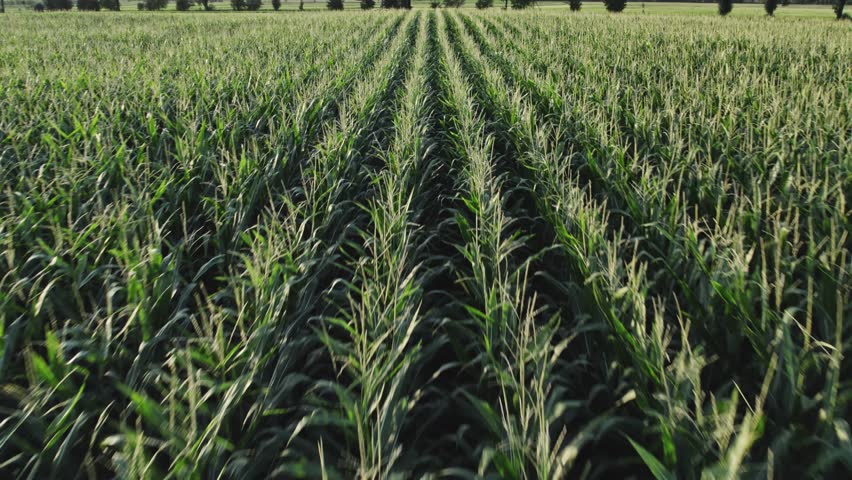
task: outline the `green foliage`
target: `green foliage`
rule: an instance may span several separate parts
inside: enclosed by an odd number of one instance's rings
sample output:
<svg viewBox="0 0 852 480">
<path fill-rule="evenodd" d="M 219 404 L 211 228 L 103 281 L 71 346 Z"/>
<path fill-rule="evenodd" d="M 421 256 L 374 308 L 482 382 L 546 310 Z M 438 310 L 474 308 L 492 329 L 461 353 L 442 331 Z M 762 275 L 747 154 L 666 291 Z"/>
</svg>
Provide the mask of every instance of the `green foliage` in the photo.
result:
<svg viewBox="0 0 852 480">
<path fill-rule="evenodd" d="M 231 6 L 233 10 L 238 11 L 256 11 L 260 9 L 262 5 L 262 0 L 231 0 Z"/>
<path fill-rule="evenodd" d="M 145 0 L 144 5 L 145 3 L 145 9 L 150 11 L 161 10 L 165 8 L 168 4 L 168 0 Z"/>
<path fill-rule="evenodd" d="M 511 0 L 510 2 L 512 10 L 513 9 L 525 9 L 534 5 L 535 1 L 536 0 Z"/>
<path fill-rule="evenodd" d="M 369 10 L 374 8 L 375 6 L 375 0 L 360 0 L 360 8 L 363 10 Z"/>
<path fill-rule="evenodd" d="M 774 16 L 774 12 L 775 12 L 778 6 L 778 0 L 764 0 L 764 8 L 768 16 Z"/>
<path fill-rule="evenodd" d="M 832 0 L 832 8 L 835 15 L 838 20 L 840 20 L 844 17 L 844 13 L 843 13 L 846 2 L 846 0 Z"/>
<path fill-rule="evenodd" d="M 45 4 L 46 10 L 51 11 L 55 11 L 72 10 L 73 6 L 72 0 L 45 0 Z"/>
<path fill-rule="evenodd" d="M 581 10 L 582 5 L 582 1 L 580 0 L 569 0 L 569 2 L 570 10 L 576 12 Z"/>
<path fill-rule="evenodd" d="M 111 11 L 120 11 L 120 1 L 118 0 L 101 0 L 100 3 L 101 3 L 101 7 Z"/>
<path fill-rule="evenodd" d="M 476 0 L 476 4 L 475 5 L 477 9 L 482 9 L 491 8 L 493 5 L 493 0 Z"/>
<path fill-rule="evenodd" d="M 326 5 L 328 10 L 343 10 L 344 8 L 344 4 L 343 0 L 327 0 Z"/>
<path fill-rule="evenodd" d="M 764 478 L 844 478 L 850 462 L 851 341 L 850 162 L 848 25 L 822 20 L 772 21 L 745 18 L 565 15 L 564 11 L 506 12 L 422 10 L 351 15 L 166 15 L 14 15 L 4 18 L 0 73 L 0 477 L 178 478 Z"/>
<path fill-rule="evenodd" d="M 733 0 L 719 0 L 718 7 L 718 11 L 721 16 L 725 16 L 731 12 L 733 8 Z"/>
<path fill-rule="evenodd" d="M 192 0 L 175 0 L 175 6 L 176 10 L 181 11 L 187 11 L 191 8 L 193 4 Z"/>
<path fill-rule="evenodd" d="M 100 0 L 78 0 L 77 9 L 81 11 L 98 11 L 101 9 Z"/>
<path fill-rule="evenodd" d="M 271 3 L 271 5 L 275 11 L 279 11 L 281 6 L 281 0 L 272 0 Z"/>
<path fill-rule="evenodd" d="M 464 4 L 466 0 L 442 0 L 443 2 L 443 6 L 446 8 L 459 8 L 464 5 Z"/>
<path fill-rule="evenodd" d="M 625 9 L 627 3 L 626 0 L 603 0 L 607 11 L 616 13 L 621 12 Z"/>
</svg>

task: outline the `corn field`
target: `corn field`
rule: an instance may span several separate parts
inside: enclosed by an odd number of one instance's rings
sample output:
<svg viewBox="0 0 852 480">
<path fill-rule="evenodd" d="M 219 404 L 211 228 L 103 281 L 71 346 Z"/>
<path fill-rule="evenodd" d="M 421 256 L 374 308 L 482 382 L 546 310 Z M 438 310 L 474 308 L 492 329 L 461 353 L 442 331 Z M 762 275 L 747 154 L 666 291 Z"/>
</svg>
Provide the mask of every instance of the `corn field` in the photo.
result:
<svg viewBox="0 0 852 480">
<path fill-rule="evenodd" d="M 470 478 L 841 479 L 852 474 L 852 263 L 848 198 L 852 198 L 852 32 L 845 23 L 817 20 L 570 14 L 566 12 L 437 11 L 280 15 L 18 15 L 0 18 L 0 449 L 0 477 L 38 479 Z"/>
</svg>

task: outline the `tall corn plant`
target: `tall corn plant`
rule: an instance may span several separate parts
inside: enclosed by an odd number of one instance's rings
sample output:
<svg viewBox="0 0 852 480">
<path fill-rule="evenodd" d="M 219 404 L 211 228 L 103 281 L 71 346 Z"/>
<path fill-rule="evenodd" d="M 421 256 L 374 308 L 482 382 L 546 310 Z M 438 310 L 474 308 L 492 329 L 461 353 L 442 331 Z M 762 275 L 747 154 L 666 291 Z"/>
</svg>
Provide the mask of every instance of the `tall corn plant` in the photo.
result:
<svg viewBox="0 0 852 480">
<path fill-rule="evenodd" d="M 411 333 L 418 320 L 417 307 L 406 304 L 415 287 L 407 283 L 411 279 L 397 277 L 392 264 L 387 272 L 382 260 L 394 260 L 401 268 L 406 264 L 407 236 L 405 232 L 395 233 L 393 229 L 400 227 L 388 218 L 375 218 L 375 238 L 362 229 L 358 235 L 365 245 L 354 250 L 355 254 L 362 253 L 364 260 L 351 265 L 353 278 L 344 284 L 348 306 L 341 306 L 339 315 L 319 317 L 318 333 L 341 376 L 340 381 L 320 380 L 314 387 L 319 399 L 326 398 L 325 390 L 333 395 L 333 400 L 323 401 L 304 421 L 307 428 L 325 424 L 335 418 L 349 418 L 351 423 L 342 421 L 344 437 L 355 442 L 354 470 L 363 478 L 383 477 L 393 471 L 400 452 L 397 442 L 406 407 L 404 393 L 405 366 L 413 362 L 417 354 L 406 351 Z M 419 22 L 409 19 L 403 33 L 392 42 L 391 54 L 384 57 L 372 74 L 356 88 L 357 94 L 341 108 L 338 127 L 326 133 L 323 147 L 313 161 L 308 176 L 315 178 L 307 191 L 321 191 L 321 201 L 338 203 L 338 208 L 353 212 L 350 195 L 357 193 L 357 187 L 367 187 L 357 179 L 368 180 L 353 155 L 364 147 L 362 133 L 369 132 L 386 100 L 385 92 L 393 90 L 393 83 L 407 64 L 409 51 L 403 47 L 414 37 Z M 337 235 L 348 235 L 346 231 L 331 229 L 319 233 L 333 242 L 333 249 L 344 247 Z M 388 325 L 395 313 L 411 327 L 397 330 Z M 397 255 L 384 256 L 385 242 L 398 243 Z M 396 372 L 399 376 L 391 390 L 384 390 L 388 376 Z M 377 207 L 367 210 L 368 215 L 392 214 Z M 394 335 L 385 345 L 384 340 L 389 335 Z"/>
<path fill-rule="evenodd" d="M 493 470 L 504 476 L 519 478 L 533 474 L 544 477 L 559 476 L 568 454 L 577 448 L 572 444 L 563 448 L 564 434 L 550 431 L 564 405 L 552 395 L 553 383 L 551 372 L 570 339 L 556 341 L 554 336 L 558 323 L 554 317 L 544 323 L 543 312 L 538 309 L 534 292 L 529 289 L 527 274 L 530 260 L 520 261 L 514 253 L 524 239 L 515 229 L 515 224 L 504 211 L 500 179 L 493 174 L 491 141 L 483 132 L 485 127 L 474 101 L 475 96 L 466 85 L 467 75 L 455 52 L 457 46 L 444 33 L 449 26 L 441 28 L 439 39 L 444 60 L 443 89 L 454 111 L 457 128 L 462 133 L 456 146 L 466 162 L 462 186 L 468 211 L 458 219 L 466 244 L 461 253 L 471 264 L 463 282 L 475 301 L 466 308 L 474 317 L 469 334 L 480 337 L 478 351 L 470 352 L 484 368 L 483 382 L 496 384 L 500 393 L 495 403 L 470 392 L 464 392 L 489 432 L 500 442 L 483 450 L 478 474 Z M 470 143 L 465 140 L 483 138 Z"/>
</svg>

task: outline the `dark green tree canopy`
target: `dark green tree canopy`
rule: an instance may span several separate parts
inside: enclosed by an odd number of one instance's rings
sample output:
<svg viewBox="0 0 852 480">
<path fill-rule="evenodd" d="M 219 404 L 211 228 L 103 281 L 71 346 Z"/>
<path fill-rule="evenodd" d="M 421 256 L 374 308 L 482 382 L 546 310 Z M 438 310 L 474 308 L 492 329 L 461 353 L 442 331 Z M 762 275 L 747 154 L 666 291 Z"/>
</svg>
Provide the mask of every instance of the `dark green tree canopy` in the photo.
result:
<svg viewBox="0 0 852 480">
<path fill-rule="evenodd" d="M 774 13 L 778 6 L 778 0 L 765 0 L 764 8 L 768 16 L 774 16 Z"/>
<path fill-rule="evenodd" d="M 607 10 L 611 12 L 622 12 L 625 8 L 627 3 L 626 0 L 604 0 L 604 3 Z"/>
<path fill-rule="evenodd" d="M 78 10 L 83 11 L 100 11 L 101 7 L 99 0 L 78 0 L 77 6 Z"/>
<path fill-rule="evenodd" d="M 72 0 L 45 0 L 45 6 L 48 11 L 52 11 L 71 10 L 73 6 Z"/>
</svg>

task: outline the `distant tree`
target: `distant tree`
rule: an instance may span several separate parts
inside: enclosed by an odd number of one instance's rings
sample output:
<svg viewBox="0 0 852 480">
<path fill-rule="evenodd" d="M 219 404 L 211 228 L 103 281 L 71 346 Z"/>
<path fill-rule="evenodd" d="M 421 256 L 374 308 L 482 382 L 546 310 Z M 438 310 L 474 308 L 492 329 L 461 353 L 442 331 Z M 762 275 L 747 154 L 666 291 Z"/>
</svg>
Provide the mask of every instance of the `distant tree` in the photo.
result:
<svg viewBox="0 0 852 480">
<path fill-rule="evenodd" d="M 120 1 L 118 0 L 101 0 L 101 7 L 111 11 L 120 11 Z"/>
<path fill-rule="evenodd" d="M 765 0 L 764 8 L 768 16 L 774 16 L 774 13 L 778 6 L 778 0 Z"/>
<path fill-rule="evenodd" d="M 400 8 L 400 1 L 398 0 L 381 0 L 381 4 L 380 4 L 382 8 L 390 9 L 391 8 Z"/>
<path fill-rule="evenodd" d="M 246 9 L 250 11 L 257 11 L 261 8 L 262 4 L 262 0 L 247 0 L 245 1 L 246 7 Z"/>
<path fill-rule="evenodd" d="M 843 10 L 845 6 L 846 0 L 833 0 L 832 5 L 833 10 L 836 16 L 837 20 L 840 20 L 844 18 Z"/>
<path fill-rule="evenodd" d="M 209 5 L 209 0 L 199 0 L 199 2 L 202 6 L 205 11 L 207 11 L 211 10 L 211 7 Z"/>
<path fill-rule="evenodd" d="M 145 6 L 146 10 L 152 11 L 161 10 L 167 6 L 169 0 L 145 0 Z"/>
<path fill-rule="evenodd" d="M 718 11 L 721 16 L 725 16 L 731 12 L 733 7 L 732 0 L 719 0 Z"/>
<path fill-rule="evenodd" d="M 462 6 L 465 2 L 465 0 L 443 0 L 443 6 L 446 8 L 458 8 Z"/>
<path fill-rule="evenodd" d="M 272 0 L 271 3 L 271 5 L 275 11 L 281 10 L 280 9 L 281 5 L 281 0 Z"/>
<path fill-rule="evenodd" d="M 327 10 L 343 10 L 344 8 L 344 4 L 343 0 L 327 0 L 326 6 L 327 5 Z"/>
<path fill-rule="evenodd" d="M 375 0 L 360 0 L 360 8 L 363 10 L 369 10 L 374 8 L 375 6 Z"/>
<path fill-rule="evenodd" d="M 241 11 L 246 10 L 247 6 L 246 5 L 246 1 L 244 0 L 231 0 L 231 5 L 233 10 L 237 11 Z"/>
<path fill-rule="evenodd" d="M 176 10 L 181 11 L 187 11 L 191 8 L 192 4 L 191 0 L 175 0 L 175 6 Z"/>
<path fill-rule="evenodd" d="M 46 0 L 45 3 L 46 10 L 51 11 L 66 10 L 72 10 L 73 6 L 72 0 Z"/>
<path fill-rule="evenodd" d="M 5 5 L 4 0 L 0 0 L 0 13 L 5 13 Z"/>
<path fill-rule="evenodd" d="M 569 0 L 570 10 L 573 11 L 580 11 L 582 5 L 582 1 L 580 0 Z"/>
<path fill-rule="evenodd" d="M 40 13 L 45 11 L 45 7 L 43 3 L 36 3 L 33 8 L 34 11 Z"/>
<path fill-rule="evenodd" d="M 78 0 L 77 7 L 79 11 L 100 11 L 101 7 L 99 0 Z"/>
<path fill-rule="evenodd" d="M 514 9 L 524 9 L 533 5 L 534 1 L 535 0 L 511 0 L 511 8 Z"/>
<path fill-rule="evenodd" d="M 606 9 L 610 12 L 621 12 L 625 9 L 626 5 L 626 0 L 604 0 L 604 5 L 605 3 Z"/>
<path fill-rule="evenodd" d="M 304 1 L 302 0 L 300 0 L 298 9 L 299 11 L 303 11 L 304 9 Z"/>
<path fill-rule="evenodd" d="M 476 8 L 479 9 L 484 9 L 491 8 L 493 5 L 493 0 L 477 0 L 475 4 Z"/>
<path fill-rule="evenodd" d="M 430 4 L 430 6 L 432 9 L 436 9 L 440 7 L 440 2 L 436 1 L 433 0 Z"/>
<path fill-rule="evenodd" d="M 138 2 L 137 5 L 137 9 L 141 11 L 146 10 L 146 4 L 143 2 Z"/>
</svg>

